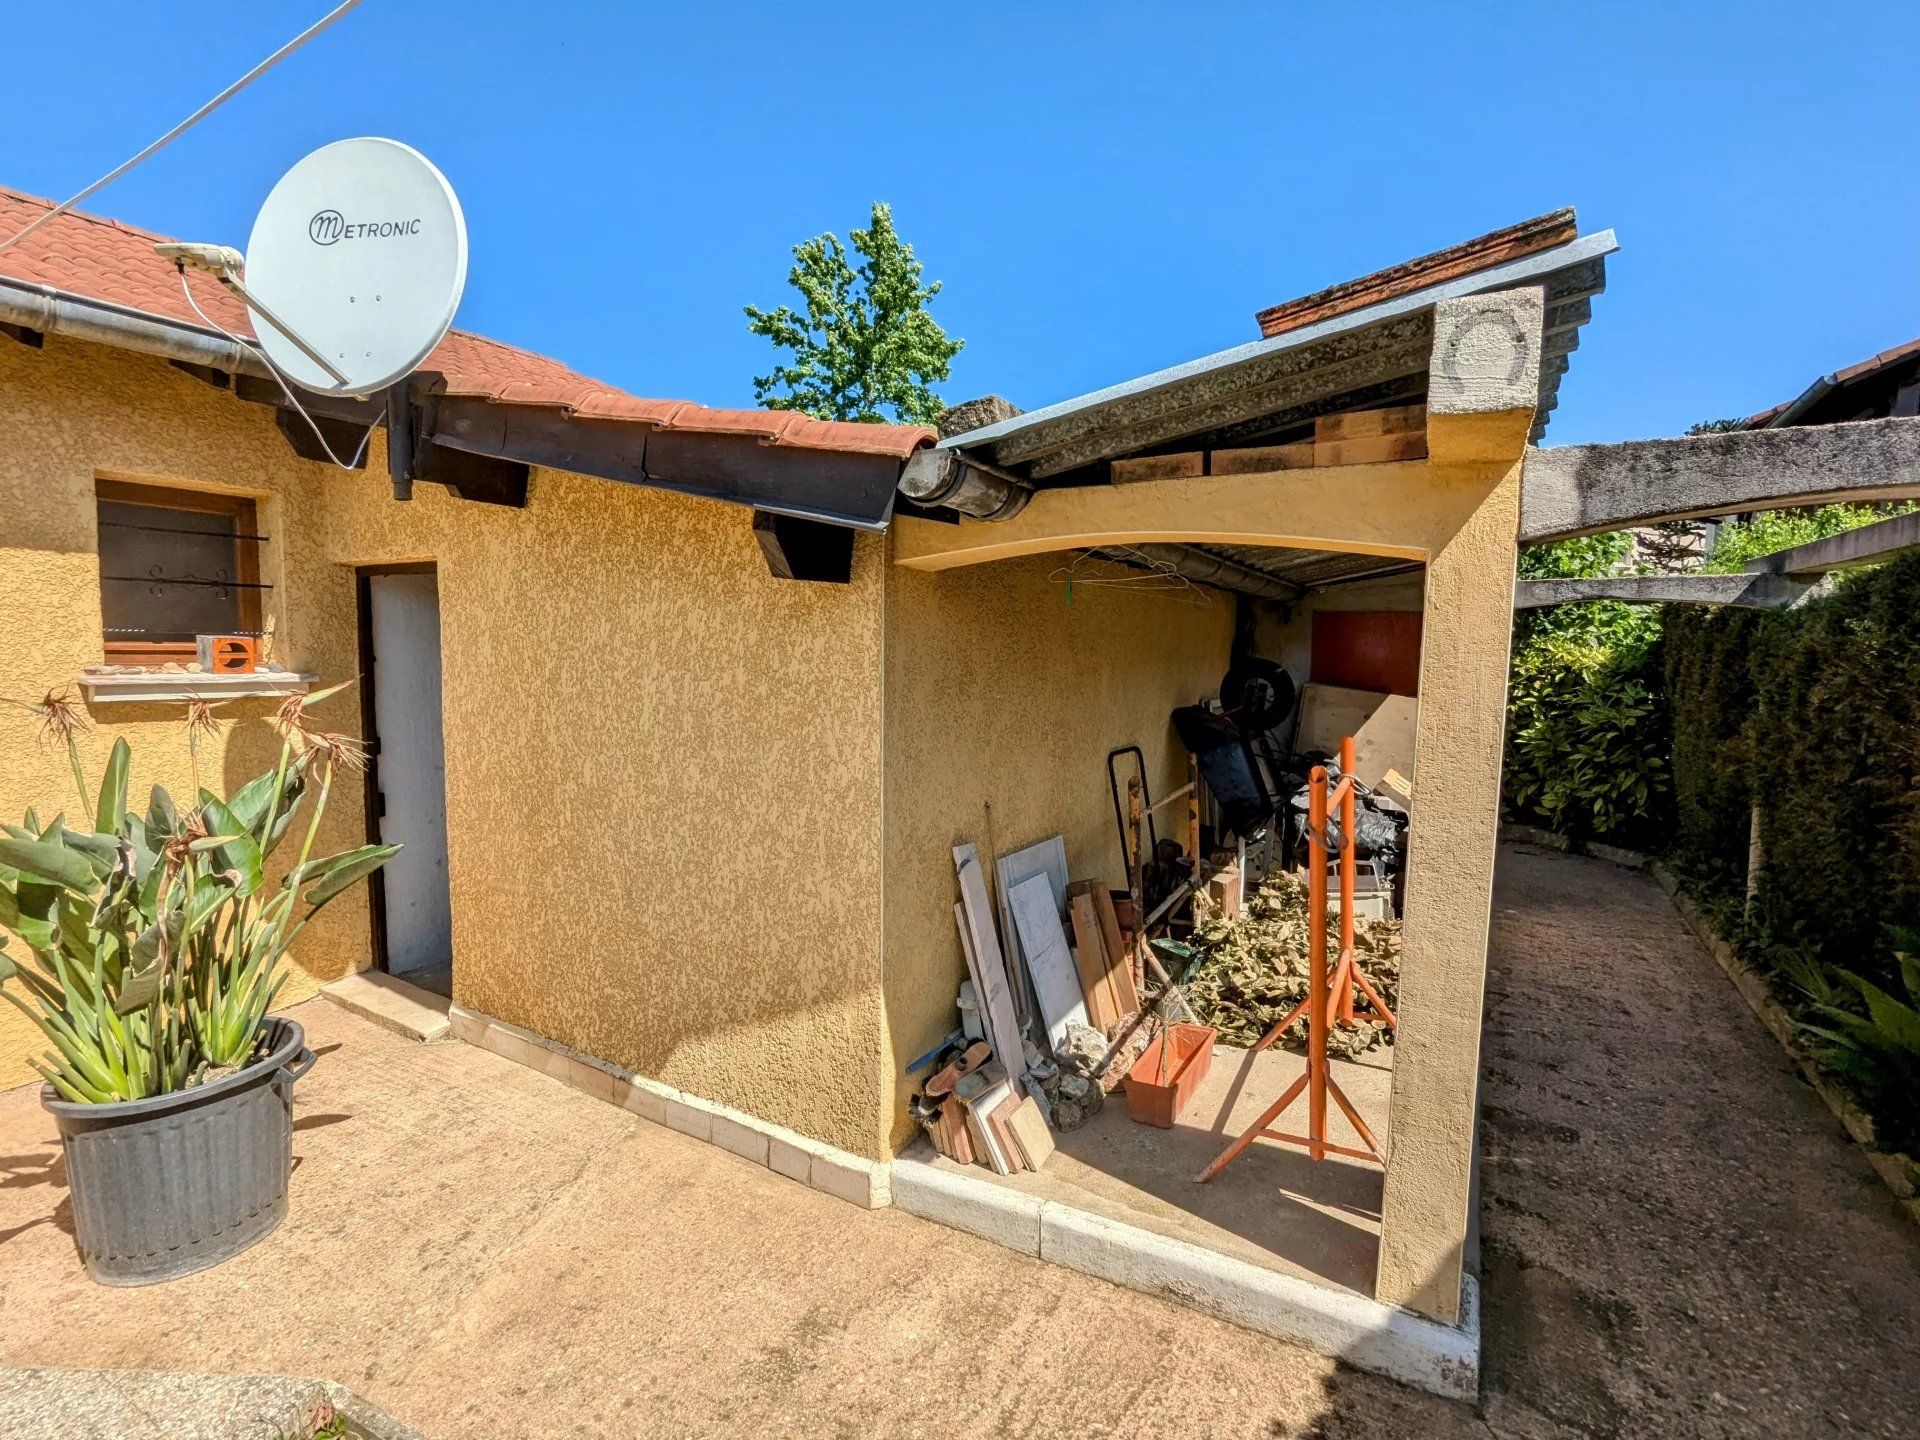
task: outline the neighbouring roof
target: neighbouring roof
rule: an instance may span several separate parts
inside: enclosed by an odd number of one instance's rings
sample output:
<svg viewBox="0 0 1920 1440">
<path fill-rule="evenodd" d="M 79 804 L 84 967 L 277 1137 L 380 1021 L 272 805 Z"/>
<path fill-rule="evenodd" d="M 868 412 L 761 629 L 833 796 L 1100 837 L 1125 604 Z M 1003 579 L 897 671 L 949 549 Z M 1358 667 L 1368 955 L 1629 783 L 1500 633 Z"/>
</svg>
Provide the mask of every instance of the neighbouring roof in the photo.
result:
<svg viewBox="0 0 1920 1440">
<path fill-rule="evenodd" d="M 630 422 L 654 430 L 753 438 L 771 446 L 905 458 L 934 438 L 934 431 L 920 427 L 817 420 L 799 413 L 705 407 L 688 401 L 640 398 L 574 371 L 554 359 L 457 329 L 449 333 L 421 366 L 422 376 L 433 375 L 437 393 L 515 405 L 546 407 L 584 419 Z M 170 238 L 85 212 L 67 212 L 0 254 L 0 277 L 131 310 L 171 323 L 210 333 L 185 300 L 176 268 L 153 252 L 153 243 Z M 193 297 L 214 321 L 237 335 L 253 335 L 244 305 L 207 275 L 194 276 Z M 0 186 L 0 237 L 12 235 L 53 206 L 51 201 Z"/>
<path fill-rule="evenodd" d="M 1739 428 L 1749 430 L 1920 414 L 1920 339 L 1915 339 L 1819 378 L 1795 399 L 1778 404 L 1745 419 Z"/>
</svg>

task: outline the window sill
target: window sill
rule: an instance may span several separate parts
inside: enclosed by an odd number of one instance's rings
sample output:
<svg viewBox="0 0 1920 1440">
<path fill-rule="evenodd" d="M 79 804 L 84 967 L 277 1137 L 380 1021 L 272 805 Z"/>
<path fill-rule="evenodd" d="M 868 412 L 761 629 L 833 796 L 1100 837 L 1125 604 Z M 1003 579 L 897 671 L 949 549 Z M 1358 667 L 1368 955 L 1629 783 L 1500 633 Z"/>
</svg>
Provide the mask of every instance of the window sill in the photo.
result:
<svg viewBox="0 0 1920 1440">
<path fill-rule="evenodd" d="M 256 697 L 280 697 L 307 693 L 318 675 L 283 670 L 221 675 L 183 671 L 150 670 L 136 673 L 85 673 L 77 678 L 90 703 L 215 701 Z"/>
</svg>

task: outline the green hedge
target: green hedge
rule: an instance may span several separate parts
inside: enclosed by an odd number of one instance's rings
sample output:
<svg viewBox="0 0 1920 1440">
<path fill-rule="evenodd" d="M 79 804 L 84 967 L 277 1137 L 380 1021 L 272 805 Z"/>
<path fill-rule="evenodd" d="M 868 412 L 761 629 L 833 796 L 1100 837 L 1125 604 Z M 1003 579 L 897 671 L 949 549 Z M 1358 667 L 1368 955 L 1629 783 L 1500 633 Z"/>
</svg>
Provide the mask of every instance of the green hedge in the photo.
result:
<svg viewBox="0 0 1920 1440">
<path fill-rule="evenodd" d="M 1896 986 L 1898 980 L 1887 926 L 1920 924 L 1920 552 L 1846 579 L 1835 593 L 1793 610 L 1765 614 L 1669 608 L 1664 618 L 1666 690 L 1672 713 L 1677 863 L 1710 893 L 1729 903 L 1745 889 L 1751 804 L 1758 799 L 1765 860 L 1743 948 L 1760 957 L 1776 945 Z"/>
</svg>

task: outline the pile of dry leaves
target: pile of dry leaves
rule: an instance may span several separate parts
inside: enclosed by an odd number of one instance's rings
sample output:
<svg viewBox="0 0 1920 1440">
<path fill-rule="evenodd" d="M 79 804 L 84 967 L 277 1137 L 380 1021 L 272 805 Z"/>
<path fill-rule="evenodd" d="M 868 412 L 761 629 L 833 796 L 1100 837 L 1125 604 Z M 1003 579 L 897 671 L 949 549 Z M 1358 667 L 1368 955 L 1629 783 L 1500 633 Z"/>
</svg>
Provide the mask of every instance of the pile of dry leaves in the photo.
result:
<svg viewBox="0 0 1920 1440">
<path fill-rule="evenodd" d="M 1186 991 L 1202 1022 L 1216 1028 L 1223 1043 L 1249 1048 L 1307 993 L 1307 894 L 1304 882 L 1291 874 L 1270 875 L 1248 901 L 1241 918 L 1204 921 L 1192 939 L 1204 956 Z M 1400 922 L 1359 919 L 1355 927 L 1356 961 L 1390 1008 L 1397 1010 L 1400 960 Z M 1355 1028 L 1332 1027 L 1328 1053 L 1351 1058 L 1392 1040 L 1392 1033 L 1383 1022 L 1362 1020 Z M 1285 1032 L 1284 1043 L 1304 1046 L 1306 1023 L 1304 1015 Z M 1337 949 L 1337 922 L 1330 948 Z"/>
</svg>

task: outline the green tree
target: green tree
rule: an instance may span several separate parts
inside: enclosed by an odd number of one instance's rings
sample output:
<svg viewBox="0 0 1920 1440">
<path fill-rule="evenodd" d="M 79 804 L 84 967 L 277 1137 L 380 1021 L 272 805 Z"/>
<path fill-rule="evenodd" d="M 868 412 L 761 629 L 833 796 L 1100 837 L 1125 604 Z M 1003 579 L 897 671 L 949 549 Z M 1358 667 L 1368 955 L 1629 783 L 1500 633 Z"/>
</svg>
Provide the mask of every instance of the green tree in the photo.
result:
<svg viewBox="0 0 1920 1440">
<path fill-rule="evenodd" d="M 948 379 L 951 361 L 965 342 L 949 338 L 925 307 L 942 286 L 922 281 L 922 264 L 895 230 L 889 205 L 875 202 L 868 228 L 851 230 L 851 244 L 861 263 L 850 265 L 847 249 L 833 232 L 811 238 L 792 248 L 795 262 L 788 279 L 805 303 L 802 312 L 785 305 L 769 311 L 746 305 L 750 332 L 767 337 L 778 349 L 792 352 L 792 359 L 754 380 L 756 401 L 772 409 L 798 410 L 820 419 L 932 423 L 946 406 L 931 386 Z"/>
</svg>

